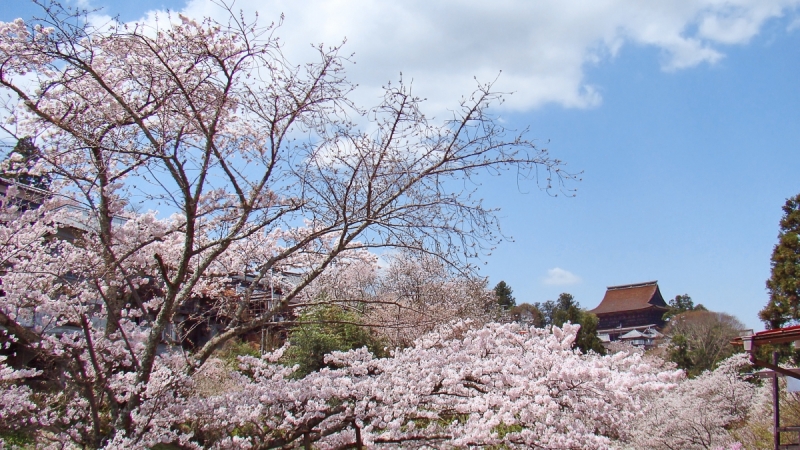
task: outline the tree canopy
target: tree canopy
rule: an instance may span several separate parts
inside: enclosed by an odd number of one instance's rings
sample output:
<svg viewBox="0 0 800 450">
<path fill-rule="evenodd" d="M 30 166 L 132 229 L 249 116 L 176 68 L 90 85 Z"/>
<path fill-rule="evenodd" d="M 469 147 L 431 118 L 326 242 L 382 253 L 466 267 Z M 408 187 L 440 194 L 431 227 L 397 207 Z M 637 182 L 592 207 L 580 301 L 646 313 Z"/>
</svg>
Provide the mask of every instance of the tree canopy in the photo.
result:
<svg viewBox="0 0 800 450">
<path fill-rule="evenodd" d="M 561 293 L 554 307 L 550 312 L 551 316 L 552 325 L 561 327 L 566 323 L 580 324 L 580 328 L 576 336 L 575 345 L 583 351 L 593 351 L 601 354 L 605 354 L 605 350 L 597 335 L 597 327 L 599 320 L 596 316 L 581 308 L 580 305 L 570 293 Z"/>
<path fill-rule="evenodd" d="M 504 281 L 500 281 L 494 288 L 495 297 L 496 297 L 498 305 L 505 310 L 508 310 L 516 306 L 516 301 L 513 295 L 512 296 L 513 291 L 509 285 Z"/>
<path fill-rule="evenodd" d="M 534 319 L 534 325 L 543 326 L 561 326 L 566 323 L 580 324 L 581 328 L 576 335 L 575 346 L 585 352 L 590 350 L 604 355 L 605 350 L 597 334 L 597 327 L 599 320 L 596 316 L 581 308 L 579 304 L 570 293 L 561 293 L 556 301 L 549 300 L 542 303 L 537 302 L 533 306 L 534 312 L 528 312 L 532 318 L 541 318 L 541 323 L 537 324 Z"/>
<path fill-rule="evenodd" d="M 773 249 L 771 260 L 771 274 L 766 284 L 769 295 L 769 301 L 759 313 L 761 319 L 769 329 L 779 328 L 788 323 L 796 323 L 800 318 L 800 195 L 788 199 L 783 207 L 783 215 L 779 224 L 778 242 Z"/>
<path fill-rule="evenodd" d="M 291 367 L 297 364 L 298 368 L 293 374 L 297 377 L 302 377 L 327 366 L 325 356 L 335 351 L 345 351 L 365 347 L 374 355 L 384 357 L 383 344 L 378 337 L 373 334 L 369 328 L 364 326 L 360 315 L 353 311 L 349 311 L 338 305 L 322 304 L 313 306 L 299 316 L 297 325 L 292 328 L 289 335 L 289 348 L 284 353 L 281 361 Z"/>
<path fill-rule="evenodd" d="M 683 369 L 691 376 L 695 376 L 707 370 L 713 370 L 723 360 L 730 356 L 738 350 L 729 342 L 739 335 L 744 326 L 739 320 L 729 314 L 696 309 L 684 312 L 673 317 L 665 331 L 666 336 L 670 336 L 669 359 L 677 364 L 679 368 Z"/>
<path fill-rule="evenodd" d="M 663 320 L 669 320 L 674 316 L 689 311 L 708 311 L 702 304 L 695 305 L 691 297 L 687 293 L 682 295 L 676 295 L 676 297 L 668 302 L 669 306 L 669 310 L 663 314 Z"/>
</svg>

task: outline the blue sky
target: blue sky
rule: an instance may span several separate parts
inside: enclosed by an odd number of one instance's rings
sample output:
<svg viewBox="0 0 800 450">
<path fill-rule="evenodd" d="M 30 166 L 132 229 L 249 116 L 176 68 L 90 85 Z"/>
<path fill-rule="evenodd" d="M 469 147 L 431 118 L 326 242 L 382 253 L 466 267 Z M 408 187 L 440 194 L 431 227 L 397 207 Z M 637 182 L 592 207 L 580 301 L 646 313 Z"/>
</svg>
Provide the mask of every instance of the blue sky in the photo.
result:
<svg viewBox="0 0 800 450">
<path fill-rule="evenodd" d="M 514 176 L 486 179 L 481 195 L 489 206 L 500 206 L 504 232 L 514 237 L 488 257 L 482 271 L 492 285 L 503 279 L 513 288 L 518 302 L 544 301 L 570 291 L 584 307 L 596 307 L 608 285 L 657 280 L 666 299 L 685 292 L 710 309 L 734 314 L 751 328 L 763 329 L 756 315 L 768 298 L 763 284 L 769 275 L 769 261 L 785 199 L 800 192 L 798 149 L 800 142 L 800 30 L 796 0 L 690 0 L 667 2 L 612 0 L 601 2 L 508 0 L 500 2 L 456 1 L 427 2 L 238 0 L 235 6 L 268 22 L 286 13 L 281 35 L 288 58 L 299 63 L 310 56 L 310 43 L 337 43 L 347 37 L 346 52 L 355 52 L 355 64 L 348 71 L 360 86 L 356 99 L 364 106 L 375 102 L 380 85 L 402 73 L 429 102 L 430 111 L 441 114 L 474 87 L 473 75 L 486 82 L 503 70 L 496 87 L 514 93 L 498 112 L 509 127 L 531 127 L 530 135 L 583 176 L 574 198 L 552 197 L 527 184 L 520 189 Z M 103 0 L 82 0 L 84 6 L 104 8 L 100 14 L 118 15 L 125 21 L 153 18 L 152 11 L 167 8 L 196 17 L 220 12 L 206 0 L 115 2 Z M 30 16 L 37 10 L 21 0 L 0 0 L 0 21 Z"/>
</svg>

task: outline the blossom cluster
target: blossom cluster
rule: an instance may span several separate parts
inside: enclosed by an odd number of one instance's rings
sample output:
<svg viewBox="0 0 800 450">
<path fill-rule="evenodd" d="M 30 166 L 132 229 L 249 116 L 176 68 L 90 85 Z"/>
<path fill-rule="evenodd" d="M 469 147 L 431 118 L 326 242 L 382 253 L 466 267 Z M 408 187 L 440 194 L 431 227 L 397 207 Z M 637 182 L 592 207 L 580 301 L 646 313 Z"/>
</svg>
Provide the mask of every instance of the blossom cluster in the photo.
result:
<svg viewBox="0 0 800 450">
<path fill-rule="evenodd" d="M 192 395 L 171 399 L 160 417 L 171 417 L 159 432 L 151 421 L 145 439 L 135 441 L 120 436 L 114 444 L 127 447 L 173 441 L 179 437 L 174 430 L 187 430 L 180 443 L 204 448 L 270 448 L 312 441 L 316 448 L 341 448 L 346 445 L 453 448 L 499 445 L 515 448 L 611 448 L 616 443 L 632 441 L 635 425 L 653 399 L 670 393 L 683 378 L 681 371 L 667 370 L 648 363 L 639 352 L 609 355 L 583 354 L 571 348 L 578 326 L 566 324 L 563 329 L 524 328 L 514 324 L 490 324 L 478 329 L 462 321 L 418 339 L 412 347 L 396 350 L 391 357 L 376 359 L 364 349 L 333 353 L 327 360 L 338 368 L 326 368 L 298 380 L 292 377 L 293 370 L 274 363 L 281 354 L 268 354 L 261 358 L 241 357 L 237 371 L 218 362 L 208 364 L 190 380 Z"/>
</svg>

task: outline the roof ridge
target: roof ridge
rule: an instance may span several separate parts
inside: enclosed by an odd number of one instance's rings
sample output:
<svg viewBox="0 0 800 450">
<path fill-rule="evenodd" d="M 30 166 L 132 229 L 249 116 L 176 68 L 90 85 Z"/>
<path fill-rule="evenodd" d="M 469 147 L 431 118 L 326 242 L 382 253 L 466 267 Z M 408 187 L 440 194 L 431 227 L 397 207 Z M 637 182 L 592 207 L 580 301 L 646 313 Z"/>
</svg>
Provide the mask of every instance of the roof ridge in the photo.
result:
<svg viewBox="0 0 800 450">
<path fill-rule="evenodd" d="M 654 285 L 657 285 L 657 280 L 650 281 L 637 283 L 611 286 L 607 286 L 607 290 L 613 290 L 624 289 Z"/>
</svg>

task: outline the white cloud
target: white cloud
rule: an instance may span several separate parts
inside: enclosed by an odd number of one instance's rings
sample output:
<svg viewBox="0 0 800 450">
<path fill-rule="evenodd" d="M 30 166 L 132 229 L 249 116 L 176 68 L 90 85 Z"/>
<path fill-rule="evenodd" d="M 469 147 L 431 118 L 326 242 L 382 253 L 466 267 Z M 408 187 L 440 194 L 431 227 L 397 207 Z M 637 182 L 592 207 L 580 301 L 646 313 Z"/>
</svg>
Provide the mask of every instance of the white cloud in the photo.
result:
<svg viewBox="0 0 800 450">
<path fill-rule="evenodd" d="M 571 285 L 580 283 L 582 278 L 566 270 L 556 267 L 547 271 L 547 275 L 542 282 L 546 285 L 555 286 Z"/>
<path fill-rule="evenodd" d="M 602 100 L 598 90 L 585 75 L 585 67 L 613 58 L 626 45 L 650 46 L 663 51 L 662 69 L 670 71 L 720 61 L 725 45 L 745 44 L 757 34 L 765 22 L 793 10 L 800 0 L 675 0 L 671 1 L 603 0 L 589 2 L 573 0 L 499 0 L 492 2 L 481 0 L 414 0 L 391 2 L 379 0 L 239 0 L 234 4 L 248 15 L 258 11 L 265 22 L 275 20 L 284 12 L 286 19 L 278 34 L 285 43 L 285 52 L 291 61 L 300 63 L 314 57 L 310 43 L 338 44 L 347 37 L 344 53 L 354 52 L 357 64 L 348 69 L 352 80 L 360 84 L 357 101 L 365 105 L 376 104 L 382 84 L 397 79 L 401 70 L 407 80 L 413 78 L 415 92 L 429 99 L 431 110 L 442 112 L 475 88 L 474 76 L 484 82 L 493 80 L 503 70 L 495 88 L 516 93 L 508 98 L 505 107 L 514 110 L 526 110 L 550 103 L 579 108 L 597 106 Z M 190 0 L 182 13 L 191 16 L 220 15 L 220 9 L 209 0 Z"/>
</svg>

